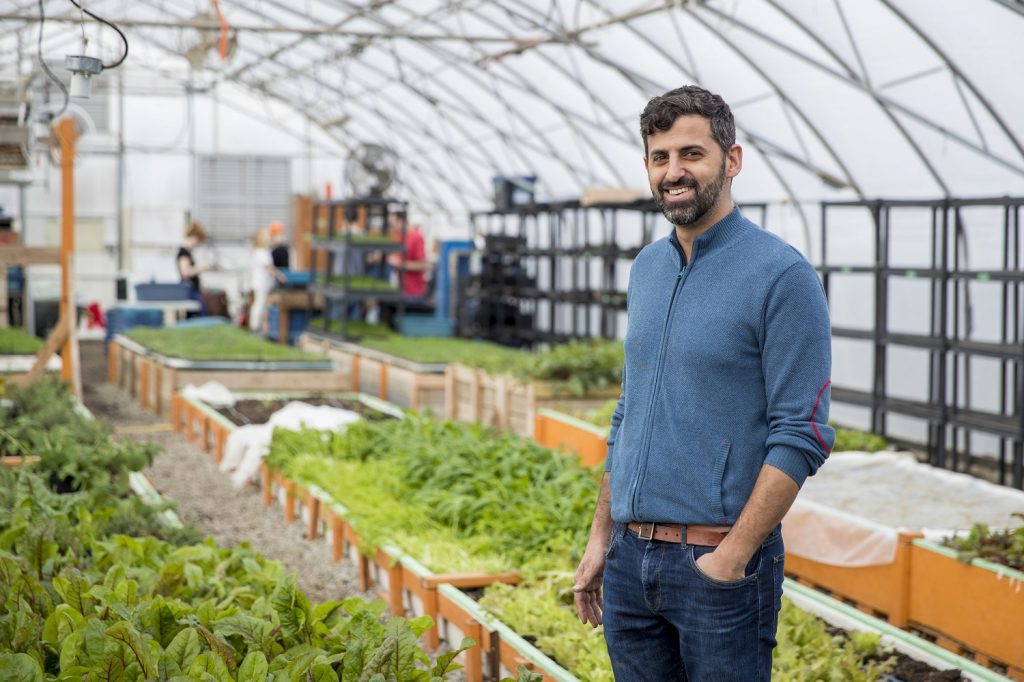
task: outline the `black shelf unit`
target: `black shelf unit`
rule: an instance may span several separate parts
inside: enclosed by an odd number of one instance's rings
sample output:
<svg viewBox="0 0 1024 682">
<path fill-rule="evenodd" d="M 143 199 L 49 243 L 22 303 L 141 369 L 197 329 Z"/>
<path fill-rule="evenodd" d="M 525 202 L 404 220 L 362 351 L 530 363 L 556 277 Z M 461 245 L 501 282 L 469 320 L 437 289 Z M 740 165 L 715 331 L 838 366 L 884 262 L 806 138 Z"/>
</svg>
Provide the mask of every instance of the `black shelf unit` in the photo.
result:
<svg viewBox="0 0 1024 682">
<path fill-rule="evenodd" d="M 389 217 L 394 214 L 407 214 L 408 202 L 386 197 L 364 197 L 339 200 L 317 200 L 312 203 L 312 212 L 317 225 L 314 231 L 311 243 L 311 272 L 312 282 L 309 287 L 312 302 L 314 295 L 324 298 L 323 314 L 320 318 L 319 329 L 315 322 L 310 324 L 310 328 L 324 335 L 344 340 L 348 338 L 347 325 L 349 304 L 370 301 L 396 304 L 399 319 L 404 314 L 405 298 L 402 294 L 405 274 L 404 260 L 396 269 L 398 273 L 398 289 L 351 289 L 347 284 L 347 278 L 354 275 L 364 275 L 375 267 L 378 279 L 387 282 L 386 256 L 391 253 L 401 253 L 404 249 L 407 220 L 402 221 L 397 239 L 386 239 L 393 237 Z M 340 308 L 340 334 L 331 330 L 331 323 L 335 315 L 335 307 Z M 351 232 L 354 227 L 381 240 L 365 241 Z M 366 258 L 372 254 L 377 261 L 368 267 Z M 352 268 L 357 261 L 360 266 Z"/>
<path fill-rule="evenodd" d="M 618 338 L 625 319 L 627 268 L 619 266 L 631 263 L 646 244 L 665 235 L 670 228 L 653 199 L 624 203 L 582 203 L 578 200 L 538 203 L 469 213 L 474 233 L 484 235 L 485 245 L 481 261 L 481 276 L 461 295 L 477 301 L 483 313 L 460 327 L 466 334 L 517 345 L 556 343 L 588 337 Z M 764 225 L 767 208 L 765 204 L 743 204 L 743 211 Z M 494 273 L 520 273 L 508 281 L 498 281 L 503 275 Z"/>
<path fill-rule="evenodd" d="M 820 275 L 830 300 L 835 283 L 845 277 L 870 278 L 874 301 L 874 316 L 870 328 L 832 327 L 833 338 L 870 343 L 873 366 L 870 391 L 832 386 L 832 400 L 869 409 L 871 431 L 898 441 L 907 442 L 888 433 L 888 416 L 897 415 L 927 422 L 927 443 L 928 461 L 938 467 L 972 474 L 972 437 L 984 433 L 998 442 L 998 482 L 1024 489 L 1024 416 L 1022 392 L 1024 388 L 1024 273 L 1022 269 L 1021 214 L 1024 198 L 1003 197 L 978 199 L 900 200 L 825 202 L 821 205 Z M 874 265 L 828 262 L 829 230 L 838 212 L 853 209 L 868 210 L 873 231 Z M 890 295 L 896 280 L 916 280 L 928 282 L 928 333 L 910 333 L 890 330 Z M 889 350 L 900 347 L 928 352 L 927 400 L 913 400 L 893 395 L 888 382 Z M 927 266 L 909 267 L 893 264 L 893 239 L 900 229 L 900 215 L 904 212 L 926 213 L 930 240 Z M 1000 330 L 998 340 L 971 339 L 975 313 L 970 284 L 976 282 L 991 283 L 998 292 L 997 319 L 984 320 Z M 979 408 L 972 393 L 972 370 L 980 359 L 998 363 L 998 410 Z M 988 239 L 997 234 L 1001 262 L 988 269 L 972 268 L 968 258 L 971 233 L 988 227 Z M 991 290 L 986 298 L 997 295 Z"/>
</svg>

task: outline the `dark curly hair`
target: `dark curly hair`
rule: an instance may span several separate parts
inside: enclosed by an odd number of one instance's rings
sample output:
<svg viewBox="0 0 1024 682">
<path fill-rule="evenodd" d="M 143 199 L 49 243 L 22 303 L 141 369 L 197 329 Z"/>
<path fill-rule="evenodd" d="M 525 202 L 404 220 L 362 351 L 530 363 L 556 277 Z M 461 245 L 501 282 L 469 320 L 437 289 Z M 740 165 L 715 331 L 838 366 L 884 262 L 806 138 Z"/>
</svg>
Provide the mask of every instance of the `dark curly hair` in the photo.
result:
<svg viewBox="0 0 1024 682">
<path fill-rule="evenodd" d="M 656 132 L 669 130 L 679 117 L 687 115 L 698 115 L 710 120 L 712 136 L 725 154 L 736 141 L 735 121 L 730 108 L 720 96 L 698 86 L 688 85 L 667 92 L 651 99 L 640 116 L 640 128 L 646 156 L 648 149 L 648 136 Z"/>
</svg>

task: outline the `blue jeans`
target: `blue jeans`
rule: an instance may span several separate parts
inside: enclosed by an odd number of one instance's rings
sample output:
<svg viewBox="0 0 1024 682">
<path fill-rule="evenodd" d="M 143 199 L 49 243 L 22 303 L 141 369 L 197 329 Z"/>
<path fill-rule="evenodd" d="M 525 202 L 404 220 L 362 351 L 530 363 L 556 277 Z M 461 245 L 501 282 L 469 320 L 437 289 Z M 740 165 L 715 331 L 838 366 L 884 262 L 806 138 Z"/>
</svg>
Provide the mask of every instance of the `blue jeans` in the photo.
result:
<svg viewBox="0 0 1024 682">
<path fill-rule="evenodd" d="M 714 550 L 710 547 L 642 540 L 636 534 L 617 522 L 609 544 L 604 573 L 604 626 L 606 639 L 616 682 L 660 682 L 664 681 L 711 682 L 768 682 L 771 677 L 772 658 L 782 593 L 784 549 L 780 528 L 773 531 L 751 558 L 742 580 L 722 583 L 699 571 L 694 560 Z"/>
</svg>

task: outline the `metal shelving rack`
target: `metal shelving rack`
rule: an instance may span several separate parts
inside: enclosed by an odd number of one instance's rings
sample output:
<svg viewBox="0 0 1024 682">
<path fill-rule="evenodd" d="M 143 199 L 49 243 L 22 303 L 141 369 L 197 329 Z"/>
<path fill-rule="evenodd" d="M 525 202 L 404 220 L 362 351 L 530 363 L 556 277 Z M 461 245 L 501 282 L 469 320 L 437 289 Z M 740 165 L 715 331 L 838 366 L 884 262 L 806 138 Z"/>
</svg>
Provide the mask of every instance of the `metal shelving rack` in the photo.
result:
<svg viewBox="0 0 1024 682">
<path fill-rule="evenodd" d="M 849 275 L 873 278 L 874 316 L 872 328 L 833 327 L 832 336 L 872 343 L 873 371 L 871 391 L 832 386 L 832 400 L 870 409 L 872 431 L 898 441 L 887 433 L 887 416 L 896 415 L 926 421 L 929 462 L 938 467 L 967 472 L 971 464 L 972 434 L 983 433 L 998 439 L 999 483 L 1024 489 L 1024 413 L 1021 392 L 1024 387 L 1024 331 L 1022 327 L 1022 292 L 1024 273 L 1021 269 L 1021 210 L 1024 198 L 825 202 L 821 206 L 821 274 L 827 297 L 836 278 Z M 851 265 L 827 262 L 829 219 L 836 209 L 863 208 L 870 211 L 874 230 L 875 265 Z M 930 284 L 928 307 L 930 317 L 928 334 L 897 333 L 889 330 L 889 295 L 895 278 L 928 280 Z M 892 236 L 899 228 L 893 213 L 903 209 L 930 210 L 931 245 L 928 268 L 892 266 Z M 912 400 L 892 396 L 887 381 L 888 350 L 898 347 L 913 348 L 929 351 L 928 400 Z M 987 270 L 970 269 L 967 259 L 967 245 L 973 222 L 965 219 L 963 211 L 984 206 L 1001 211 L 1001 267 Z M 970 338 L 969 281 L 1000 283 L 1000 340 L 981 341 Z M 999 361 L 999 411 L 977 409 L 970 394 L 972 362 L 980 357 Z"/>
<path fill-rule="evenodd" d="M 311 244 L 311 283 L 309 290 L 311 297 L 320 296 L 325 300 L 319 333 L 344 339 L 347 335 L 348 303 L 374 300 L 380 303 L 397 303 L 399 319 L 404 313 L 405 300 L 402 294 L 405 274 L 404 260 L 398 267 L 398 288 L 393 290 L 366 290 L 350 289 L 348 279 L 354 274 L 366 274 L 366 255 L 378 254 L 378 278 L 387 283 L 386 255 L 390 253 L 402 253 L 404 246 L 407 223 L 403 221 L 397 240 L 366 243 L 353 238 L 352 230 L 343 228 L 342 221 L 349 226 L 357 225 L 367 234 L 389 240 L 389 216 L 398 213 L 407 214 L 408 204 L 404 201 L 380 197 L 339 200 L 318 200 L 313 202 L 314 229 Z M 340 307 L 340 334 L 331 331 L 331 323 L 335 306 Z M 362 260 L 364 273 L 349 272 L 353 257 Z"/>
<path fill-rule="evenodd" d="M 667 233 L 668 224 L 652 199 L 627 203 L 595 203 L 584 205 L 578 200 L 517 205 L 508 209 L 473 212 L 469 217 L 475 232 L 485 235 L 481 282 L 466 294 L 477 298 L 482 307 L 491 306 L 490 325 L 478 323 L 469 333 L 509 344 L 559 343 L 574 339 L 595 337 L 618 338 L 626 307 L 626 280 L 619 271 L 619 262 L 631 262 L 645 245 Z M 767 207 L 763 204 L 745 204 L 742 210 L 763 225 Z M 627 242 L 622 241 L 629 221 L 632 234 Z"/>
</svg>

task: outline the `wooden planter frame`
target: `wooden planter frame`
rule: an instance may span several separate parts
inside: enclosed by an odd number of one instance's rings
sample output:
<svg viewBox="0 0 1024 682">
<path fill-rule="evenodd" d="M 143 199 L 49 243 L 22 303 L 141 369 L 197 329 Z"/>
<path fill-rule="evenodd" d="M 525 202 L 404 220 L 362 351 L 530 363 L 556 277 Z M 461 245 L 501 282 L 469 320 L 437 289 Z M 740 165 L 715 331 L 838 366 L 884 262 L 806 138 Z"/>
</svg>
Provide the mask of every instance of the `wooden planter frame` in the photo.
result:
<svg viewBox="0 0 1024 682">
<path fill-rule="evenodd" d="M 230 420 L 202 401 L 186 397 L 177 392 L 172 398 L 170 418 L 172 428 L 182 434 L 191 442 L 197 441 L 204 451 L 212 454 L 218 464 L 223 457 L 227 437 L 238 427 Z M 361 394 L 344 391 L 325 391 L 317 393 L 322 396 L 333 397 L 359 401 L 371 408 L 399 417 L 403 414 L 396 406 L 373 397 Z M 311 392 L 273 391 L 271 392 L 238 392 L 233 394 L 240 399 L 271 400 L 300 400 Z"/>
<path fill-rule="evenodd" d="M 445 375 L 445 418 L 457 421 L 474 422 L 508 431 L 526 437 L 534 437 L 537 415 L 541 409 L 570 404 L 583 408 L 600 406 L 609 400 L 620 395 L 619 389 L 596 392 L 581 397 L 569 394 L 560 386 L 544 382 L 525 382 L 508 375 L 492 375 L 483 370 L 454 363 L 446 366 Z"/>
<path fill-rule="evenodd" d="M 318 352 L 325 355 L 334 361 L 342 377 L 342 383 L 350 390 L 377 396 L 400 407 L 415 410 L 427 410 L 439 415 L 443 412 L 445 404 L 445 393 L 444 364 L 422 364 L 350 343 L 306 332 L 299 337 L 298 347 L 304 350 Z"/>
<path fill-rule="evenodd" d="M 241 361 L 193 362 L 157 354 L 119 334 L 109 346 L 108 367 L 108 379 L 137 397 L 141 406 L 161 416 L 170 415 L 174 394 L 188 383 L 197 385 L 210 381 L 217 381 L 233 391 L 293 391 L 320 392 L 339 391 L 344 389 L 340 378 L 329 361 L 277 361 L 259 362 Z"/>
<path fill-rule="evenodd" d="M 909 581 L 908 618 L 911 627 L 936 638 L 936 643 L 958 654 L 970 653 L 976 661 L 988 667 L 1003 666 L 1012 679 L 1024 681 L 1024 572 L 981 559 L 975 559 L 969 563 L 958 561 L 956 550 L 919 538 L 911 546 L 911 577 Z"/>
<path fill-rule="evenodd" d="M 561 450 L 577 455 L 584 466 L 593 467 L 603 465 L 607 452 L 608 427 L 603 428 L 555 410 L 544 408 L 537 410 L 534 431 L 534 439 L 540 444 L 552 449 Z"/>
</svg>

